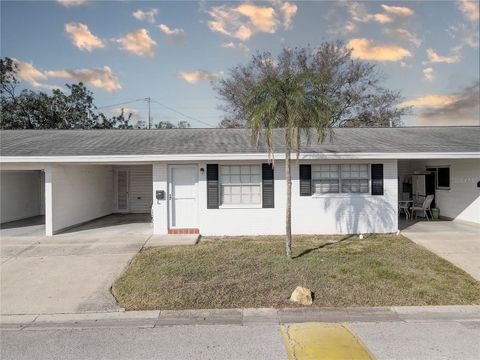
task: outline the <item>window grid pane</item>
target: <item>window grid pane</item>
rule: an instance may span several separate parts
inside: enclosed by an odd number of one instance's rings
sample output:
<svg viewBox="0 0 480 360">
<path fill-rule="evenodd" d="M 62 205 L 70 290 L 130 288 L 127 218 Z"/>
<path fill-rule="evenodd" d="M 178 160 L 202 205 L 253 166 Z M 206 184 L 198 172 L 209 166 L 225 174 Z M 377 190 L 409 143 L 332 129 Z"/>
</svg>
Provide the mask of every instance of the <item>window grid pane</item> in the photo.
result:
<svg viewBox="0 0 480 360">
<path fill-rule="evenodd" d="M 260 165 L 221 165 L 221 194 L 222 204 L 229 205 L 256 205 L 261 204 L 261 188 Z"/>
<path fill-rule="evenodd" d="M 318 194 L 335 193 L 339 193 L 339 169 L 338 165 L 334 164 L 324 164 L 320 165 L 312 165 L 312 182 L 313 192 Z"/>
<path fill-rule="evenodd" d="M 313 192 L 318 194 L 335 193 L 369 193 L 369 169 L 368 164 L 344 164 L 340 165 L 336 164 L 322 164 L 320 165 L 312 165 L 312 184 Z"/>
<path fill-rule="evenodd" d="M 369 185 L 368 164 L 343 164 L 341 167 L 341 173 L 342 193 L 369 193 Z"/>
</svg>

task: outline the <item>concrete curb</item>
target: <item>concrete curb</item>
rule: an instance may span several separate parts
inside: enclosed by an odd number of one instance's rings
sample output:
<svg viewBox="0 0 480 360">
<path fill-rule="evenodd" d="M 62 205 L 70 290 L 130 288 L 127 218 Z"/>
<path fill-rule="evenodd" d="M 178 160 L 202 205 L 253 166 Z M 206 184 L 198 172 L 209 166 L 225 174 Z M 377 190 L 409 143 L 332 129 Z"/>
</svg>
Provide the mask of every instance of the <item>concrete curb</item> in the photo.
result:
<svg viewBox="0 0 480 360">
<path fill-rule="evenodd" d="M 224 309 L 147 311 L 101 312 L 65 314 L 38 314 L 0 315 L 0 328 L 4 330 L 35 330 L 59 328 L 126 327 L 151 327 L 193 325 L 228 325 L 249 326 L 307 322 L 347 322 L 351 323 L 370 322 L 418 322 L 441 321 L 480 321 L 480 305 L 475 305 L 455 306 L 395 307 L 319 308 L 286 308 L 280 309 L 266 308 L 244 309 Z"/>
</svg>

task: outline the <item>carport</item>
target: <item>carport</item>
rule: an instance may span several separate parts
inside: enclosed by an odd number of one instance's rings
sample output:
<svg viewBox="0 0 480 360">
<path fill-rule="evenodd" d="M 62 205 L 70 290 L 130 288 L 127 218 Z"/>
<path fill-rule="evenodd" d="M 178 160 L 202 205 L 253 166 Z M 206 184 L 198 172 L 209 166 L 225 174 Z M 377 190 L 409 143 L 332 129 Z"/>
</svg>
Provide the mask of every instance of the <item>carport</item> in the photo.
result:
<svg viewBox="0 0 480 360">
<path fill-rule="evenodd" d="M 0 174 L 1 203 L 0 218 L 0 227 L 1 235 L 6 236 L 13 234 L 20 234 L 25 236 L 32 235 L 45 235 L 45 183 L 44 171 L 39 169 L 26 169 L 24 170 L 2 170 Z"/>
<path fill-rule="evenodd" d="M 434 199 L 431 207 L 439 208 L 441 218 L 449 220 L 458 220 L 480 224 L 480 161 L 474 158 L 470 159 L 451 158 L 440 158 L 404 159 L 398 160 L 398 195 L 399 201 L 409 200 L 417 204 L 422 204 L 427 195 L 433 195 Z M 419 216 L 423 215 L 420 211 Z"/>
<path fill-rule="evenodd" d="M 2 171 L 2 217 L 1 236 L 49 236 L 62 233 L 89 232 L 95 231 L 100 235 L 103 229 L 106 234 L 125 233 L 150 233 L 152 197 L 152 164 L 131 165 L 127 164 L 63 164 L 59 165 L 49 164 L 42 170 L 23 169 Z"/>
</svg>

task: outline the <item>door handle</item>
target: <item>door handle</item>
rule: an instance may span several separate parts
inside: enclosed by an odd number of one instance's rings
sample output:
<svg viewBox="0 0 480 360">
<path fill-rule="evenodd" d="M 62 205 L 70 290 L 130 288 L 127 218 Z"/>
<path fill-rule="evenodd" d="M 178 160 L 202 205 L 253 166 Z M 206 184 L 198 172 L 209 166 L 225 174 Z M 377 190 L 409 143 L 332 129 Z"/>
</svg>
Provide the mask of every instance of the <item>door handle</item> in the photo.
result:
<svg viewBox="0 0 480 360">
<path fill-rule="evenodd" d="M 170 200 L 172 200 L 172 196 L 170 193 L 168 196 L 169 201 Z"/>
</svg>

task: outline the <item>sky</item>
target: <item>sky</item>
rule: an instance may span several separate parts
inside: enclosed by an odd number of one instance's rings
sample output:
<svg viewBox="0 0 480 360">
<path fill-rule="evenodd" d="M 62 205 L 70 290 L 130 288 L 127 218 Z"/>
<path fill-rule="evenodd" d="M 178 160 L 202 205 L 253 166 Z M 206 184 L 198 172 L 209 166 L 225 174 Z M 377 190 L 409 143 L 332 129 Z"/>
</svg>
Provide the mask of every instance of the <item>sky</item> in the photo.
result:
<svg viewBox="0 0 480 360">
<path fill-rule="evenodd" d="M 413 112 L 402 119 L 405 126 L 444 125 L 480 125 L 479 54 L 479 1 L 473 1 L 263 1 L 127 1 L 60 0 L 56 1 L 1 1 L 1 56 L 14 58 L 19 64 L 21 87 L 48 92 L 53 88 L 65 89 L 64 84 L 82 81 L 94 92 L 95 102 L 101 111 L 111 115 L 119 112 L 122 107 L 133 114 L 135 121 L 145 121 L 147 117 L 147 102 L 139 99 L 151 98 L 151 115 L 153 122 L 164 121 L 176 122 L 186 120 L 194 127 L 215 127 L 223 117 L 218 96 L 212 88 L 211 81 L 227 75 L 230 68 L 247 62 L 253 53 L 268 51 L 275 55 L 283 48 L 309 46 L 314 48 L 323 41 L 341 40 L 352 49 L 352 58 L 374 63 L 385 78 L 384 86 L 400 91 L 404 98 L 400 106 L 413 106 Z"/>
</svg>

